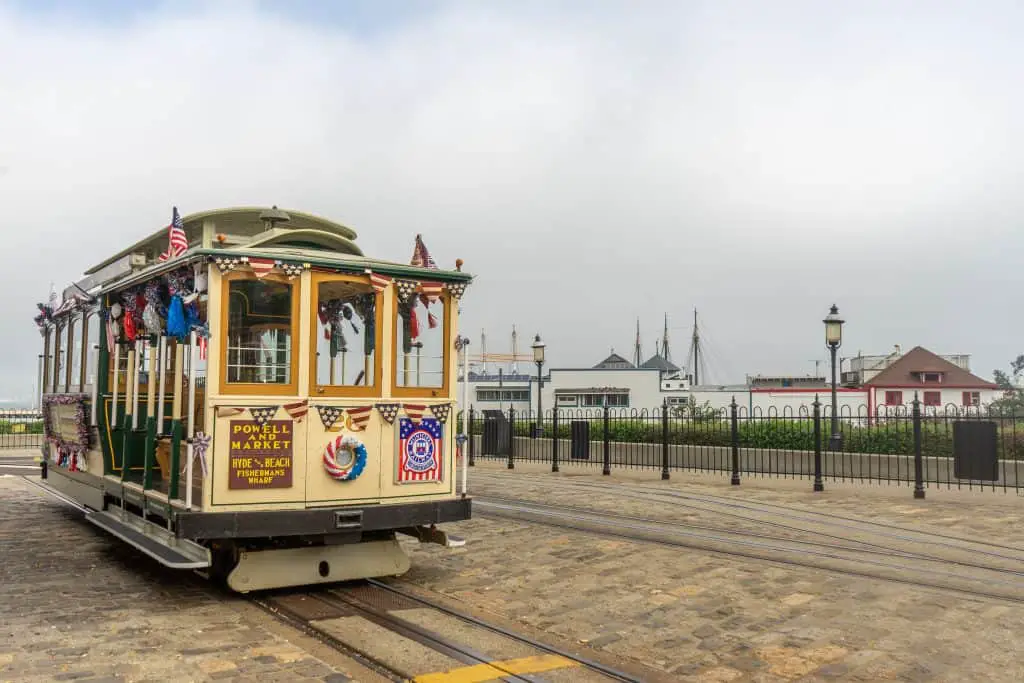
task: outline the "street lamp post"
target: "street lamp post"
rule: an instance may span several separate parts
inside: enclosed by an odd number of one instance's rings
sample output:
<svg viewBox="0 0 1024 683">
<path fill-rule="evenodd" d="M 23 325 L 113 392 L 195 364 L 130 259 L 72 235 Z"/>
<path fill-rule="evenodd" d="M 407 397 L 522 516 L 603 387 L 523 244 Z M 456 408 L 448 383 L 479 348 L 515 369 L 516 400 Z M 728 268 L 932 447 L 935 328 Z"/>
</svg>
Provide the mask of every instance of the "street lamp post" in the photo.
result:
<svg viewBox="0 0 1024 683">
<path fill-rule="evenodd" d="M 532 345 L 534 362 L 537 364 L 538 380 L 537 403 L 537 420 L 535 430 L 535 436 L 540 437 L 542 433 L 542 368 L 545 358 L 545 344 L 537 333 Z"/>
<path fill-rule="evenodd" d="M 829 315 L 823 321 L 825 325 L 825 340 L 831 356 L 831 393 L 832 410 L 829 449 L 834 452 L 842 450 L 842 435 L 839 429 L 838 419 L 836 366 L 837 350 L 842 344 L 842 327 L 845 321 L 840 318 L 837 306 L 832 304 Z"/>
</svg>

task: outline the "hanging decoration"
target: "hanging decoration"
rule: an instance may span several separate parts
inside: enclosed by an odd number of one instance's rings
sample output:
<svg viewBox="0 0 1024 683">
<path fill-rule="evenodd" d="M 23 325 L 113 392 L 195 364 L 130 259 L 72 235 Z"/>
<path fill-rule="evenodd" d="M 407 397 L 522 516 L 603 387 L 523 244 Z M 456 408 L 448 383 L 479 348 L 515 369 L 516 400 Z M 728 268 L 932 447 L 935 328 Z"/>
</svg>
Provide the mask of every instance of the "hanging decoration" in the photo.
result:
<svg viewBox="0 0 1024 683">
<path fill-rule="evenodd" d="M 404 303 L 410 299 L 417 289 L 417 283 L 413 281 L 396 279 L 395 284 L 399 300 Z"/>
<path fill-rule="evenodd" d="M 409 403 L 403 405 L 404 412 L 413 423 L 417 424 L 422 420 L 423 416 L 427 410 L 427 406 L 424 404 L 407 404 Z"/>
<path fill-rule="evenodd" d="M 343 412 L 341 408 L 330 406 L 317 405 L 316 407 L 321 420 L 325 429 L 330 430 Z"/>
<path fill-rule="evenodd" d="M 274 269 L 277 262 L 271 259 L 257 258 L 248 257 L 248 264 L 258 279 L 262 279 Z"/>
<path fill-rule="evenodd" d="M 433 415 L 442 423 L 447 423 L 450 414 L 451 404 L 447 403 L 429 406 Z"/>
<path fill-rule="evenodd" d="M 218 418 L 229 417 L 233 417 L 239 415 L 244 412 L 247 408 L 234 406 L 216 406 L 216 415 Z"/>
<path fill-rule="evenodd" d="M 302 401 L 286 404 L 282 406 L 292 419 L 297 422 L 302 422 L 302 421 L 308 412 L 308 399 Z"/>
<path fill-rule="evenodd" d="M 346 411 L 350 420 L 351 429 L 354 431 L 364 431 L 368 422 L 372 410 L 372 406 L 350 407 Z"/>
<path fill-rule="evenodd" d="M 364 444 L 352 435 L 341 435 L 327 444 L 323 457 L 323 465 L 326 472 L 334 479 L 340 481 L 349 481 L 358 478 L 364 469 L 367 461 L 367 452 Z"/>
<path fill-rule="evenodd" d="M 258 425 L 262 426 L 275 415 L 278 409 L 278 406 L 263 406 L 259 407 L 250 407 L 249 412 Z"/>
<path fill-rule="evenodd" d="M 355 310 L 362 319 L 365 327 L 364 334 L 364 356 L 370 356 L 375 352 L 376 316 L 376 296 L 372 293 L 366 293 L 355 298 L 352 304 Z"/>
<path fill-rule="evenodd" d="M 396 403 L 391 403 L 389 404 L 376 404 L 377 409 L 382 418 L 389 424 L 393 424 L 399 410 L 400 405 Z"/>
<path fill-rule="evenodd" d="M 243 262 L 242 258 L 236 257 L 215 257 L 214 261 L 221 273 L 225 273 L 231 271 L 240 266 Z"/>
<path fill-rule="evenodd" d="M 369 274 L 370 284 L 376 292 L 381 292 L 385 290 L 392 281 L 391 277 L 373 272 L 368 269 L 365 271 Z"/>
<path fill-rule="evenodd" d="M 49 394 L 43 396 L 42 404 L 44 427 L 44 435 L 48 443 L 52 448 L 52 458 L 55 464 L 73 471 L 86 469 L 86 454 L 90 447 L 91 439 L 89 424 L 88 394 Z M 71 419 L 74 429 L 73 437 L 62 433 L 54 423 L 54 413 L 62 406 L 73 406 Z M 69 417 L 64 416 L 60 421 L 67 422 Z"/>
<path fill-rule="evenodd" d="M 463 282 L 450 282 L 445 285 L 446 288 L 455 299 L 460 300 L 464 293 L 467 287 L 467 283 Z"/>
<path fill-rule="evenodd" d="M 297 264 L 278 261 L 278 263 L 289 280 L 293 279 L 299 276 L 308 264 Z"/>
<path fill-rule="evenodd" d="M 193 454 L 193 461 L 198 459 L 204 479 L 208 476 L 208 468 L 206 454 L 212 440 L 211 436 L 201 431 L 197 431 L 192 438 Z"/>
</svg>

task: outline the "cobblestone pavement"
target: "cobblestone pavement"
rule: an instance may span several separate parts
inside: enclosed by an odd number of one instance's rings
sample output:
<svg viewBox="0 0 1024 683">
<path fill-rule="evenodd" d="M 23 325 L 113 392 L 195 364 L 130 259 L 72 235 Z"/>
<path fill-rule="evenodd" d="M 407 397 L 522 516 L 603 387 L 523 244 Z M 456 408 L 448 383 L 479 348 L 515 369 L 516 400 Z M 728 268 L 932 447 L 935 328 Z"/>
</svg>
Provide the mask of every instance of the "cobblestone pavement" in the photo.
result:
<svg viewBox="0 0 1024 683">
<path fill-rule="evenodd" d="M 795 568 L 591 535 L 523 522 L 478 517 L 453 527 L 468 538 L 465 548 L 445 549 L 426 545 L 413 549 L 413 568 L 404 579 L 486 610 L 617 655 L 636 658 L 687 681 L 974 681 L 1024 681 L 1024 611 L 1022 605 L 805 568 Z M 617 482 L 627 490 L 653 487 L 821 510 L 921 529 L 960 534 L 1021 547 L 1024 501 L 1012 495 L 930 491 L 926 501 L 914 501 L 907 487 L 828 486 L 825 493 L 813 494 L 808 481 L 746 480 L 741 487 L 730 487 L 727 479 L 674 474 L 671 481 L 662 483 L 657 472 L 624 472 L 601 478 L 600 471 L 565 468 L 561 476 L 544 473 L 544 466 L 521 465 L 509 473 L 502 463 L 482 463 L 472 470 L 470 494 L 523 498 L 665 519 L 678 512 L 669 501 L 627 501 L 608 492 L 573 489 L 571 482 Z"/>
<path fill-rule="evenodd" d="M 380 677 L 325 646 L 280 623 L 240 597 L 222 594 L 194 574 L 168 570 L 81 519 L 81 514 L 68 509 L 18 477 L 0 476 L 0 585 L 4 591 L 0 609 L 0 681 L 150 681 L 164 683 L 183 681 L 380 681 Z"/>
</svg>

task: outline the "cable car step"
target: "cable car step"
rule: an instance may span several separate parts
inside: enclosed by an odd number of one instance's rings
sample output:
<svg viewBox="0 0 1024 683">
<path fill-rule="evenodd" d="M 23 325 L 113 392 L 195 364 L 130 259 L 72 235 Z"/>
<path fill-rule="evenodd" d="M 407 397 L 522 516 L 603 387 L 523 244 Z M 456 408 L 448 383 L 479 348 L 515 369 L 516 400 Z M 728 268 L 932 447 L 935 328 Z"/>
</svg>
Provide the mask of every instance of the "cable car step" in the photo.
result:
<svg viewBox="0 0 1024 683">
<path fill-rule="evenodd" d="M 199 569 L 211 567 L 211 553 L 207 548 L 186 539 L 180 539 L 165 528 L 129 513 L 124 514 L 105 511 L 91 511 L 86 514 L 87 520 L 136 548 L 169 568 L 180 569 Z"/>
</svg>

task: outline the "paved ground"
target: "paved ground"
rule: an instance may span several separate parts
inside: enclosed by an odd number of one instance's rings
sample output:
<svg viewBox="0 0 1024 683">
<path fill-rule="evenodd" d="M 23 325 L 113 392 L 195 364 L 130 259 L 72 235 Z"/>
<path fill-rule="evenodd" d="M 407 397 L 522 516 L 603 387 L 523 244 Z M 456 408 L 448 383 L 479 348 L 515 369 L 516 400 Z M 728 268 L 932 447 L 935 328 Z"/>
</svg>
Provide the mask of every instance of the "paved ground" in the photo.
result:
<svg viewBox="0 0 1024 683">
<path fill-rule="evenodd" d="M 192 574 L 164 571 L 148 558 L 106 535 L 20 478 L 0 475 L 0 582 L 3 598 L 0 602 L 0 681 L 150 681 L 163 683 L 182 681 L 378 681 L 382 679 L 324 646 L 283 625 L 244 600 L 223 595 Z"/>
<path fill-rule="evenodd" d="M 561 636 L 589 643 L 592 647 L 649 662 L 687 681 L 890 680 L 923 681 L 1024 681 L 1024 608 L 1019 604 L 969 597 L 810 569 L 790 568 L 621 540 L 610 540 L 533 524 L 478 517 L 460 526 L 469 543 L 456 551 L 425 546 L 415 550 L 409 581 Z M 545 474 L 542 467 L 521 466 L 511 473 L 500 463 L 487 463 L 473 470 L 470 493 L 559 502 L 652 517 L 672 516 L 672 504 L 628 501 L 610 494 L 575 490 L 563 484 L 579 481 L 620 482 L 625 489 L 656 487 L 828 510 L 898 524 L 1021 545 L 1024 538 L 1024 499 L 1010 495 L 957 492 L 930 493 L 926 501 L 914 501 L 907 487 L 832 486 L 823 494 L 811 494 L 809 482 L 751 479 L 735 490 L 726 479 L 676 475 L 664 485 L 656 473 L 630 472 L 602 478 L 599 471 L 569 469 L 560 475 Z"/>
<path fill-rule="evenodd" d="M 414 564 L 406 580 L 549 636 L 584 643 L 605 653 L 640 660 L 683 681 L 1024 681 L 1024 609 L 1020 605 L 847 576 L 595 536 L 533 524 L 480 517 L 448 528 L 468 538 L 464 548 L 409 544 Z M 161 571 L 154 563 L 94 528 L 13 477 L 0 477 L 0 583 L 5 588 L 0 614 L 0 681 L 105 680 L 143 681 L 270 680 L 376 680 L 357 664 L 283 626 L 242 599 L 226 596 L 187 574 Z M 599 470 L 564 467 L 561 476 L 545 473 L 545 467 L 519 464 L 511 473 L 500 463 L 485 463 L 472 470 L 471 491 L 669 519 L 685 513 L 668 502 L 642 501 L 572 486 L 582 482 L 614 482 L 635 493 L 649 487 L 778 503 L 1024 546 L 1024 496 L 929 490 L 926 501 L 914 501 L 907 487 L 828 484 L 824 494 L 812 494 L 807 480 L 746 479 L 740 488 L 729 487 L 727 478 L 676 473 L 664 484 L 656 472 L 623 471 L 601 478 Z"/>
</svg>

